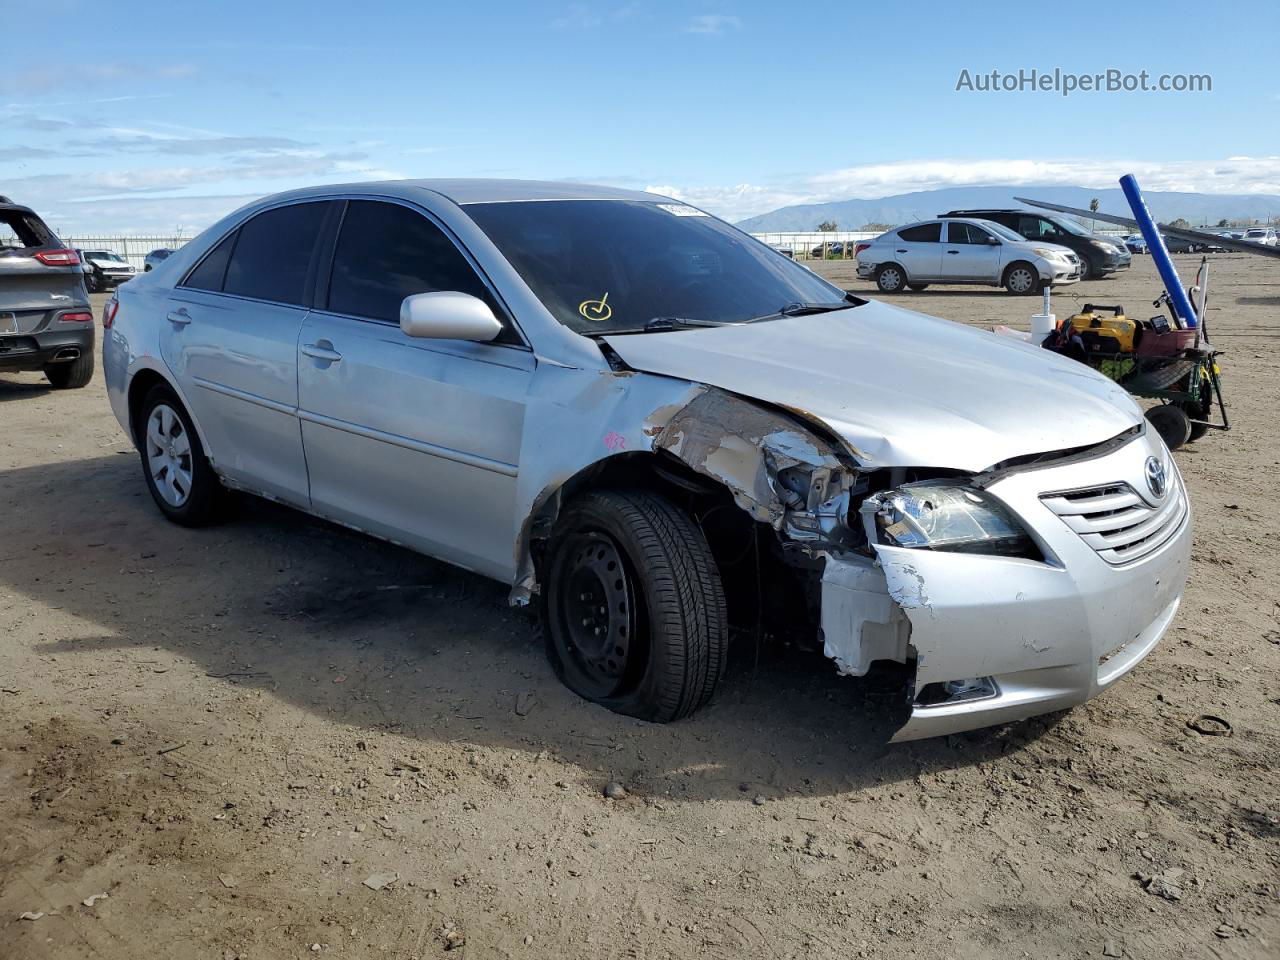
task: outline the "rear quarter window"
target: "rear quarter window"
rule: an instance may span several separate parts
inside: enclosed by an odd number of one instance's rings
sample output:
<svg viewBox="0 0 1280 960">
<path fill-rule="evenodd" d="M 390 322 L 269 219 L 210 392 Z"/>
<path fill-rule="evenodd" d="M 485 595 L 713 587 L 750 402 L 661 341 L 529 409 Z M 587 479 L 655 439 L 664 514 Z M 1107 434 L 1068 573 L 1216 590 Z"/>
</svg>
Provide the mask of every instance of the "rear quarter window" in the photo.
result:
<svg viewBox="0 0 1280 960">
<path fill-rule="evenodd" d="M 0 211 L 0 251 L 30 248 L 36 248 L 54 245 L 58 245 L 58 241 L 37 216 L 21 211 Z"/>
</svg>

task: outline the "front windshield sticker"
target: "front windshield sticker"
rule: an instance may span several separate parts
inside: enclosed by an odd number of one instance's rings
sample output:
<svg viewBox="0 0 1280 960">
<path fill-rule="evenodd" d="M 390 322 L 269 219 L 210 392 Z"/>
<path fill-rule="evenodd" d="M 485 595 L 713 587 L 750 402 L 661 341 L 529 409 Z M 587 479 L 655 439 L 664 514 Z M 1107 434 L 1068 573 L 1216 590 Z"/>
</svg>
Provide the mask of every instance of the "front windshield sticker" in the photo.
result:
<svg viewBox="0 0 1280 960">
<path fill-rule="evenodd" d="M 607 304 L 608 291 L 601 298 L 594 300 L 586 300 L 579 304 L 578 311 L 583 318 L 593 322 L 601 323 L 610 319 L 612 314 L 611 307 Z"/>
<path fill-rule="evenodd" d="M 679 204 L 657 204 L 658 207 L 676 216 L 695 217 L 704 217 L 709 215 L 702 211 L 687 205 Z"/>
</svg>

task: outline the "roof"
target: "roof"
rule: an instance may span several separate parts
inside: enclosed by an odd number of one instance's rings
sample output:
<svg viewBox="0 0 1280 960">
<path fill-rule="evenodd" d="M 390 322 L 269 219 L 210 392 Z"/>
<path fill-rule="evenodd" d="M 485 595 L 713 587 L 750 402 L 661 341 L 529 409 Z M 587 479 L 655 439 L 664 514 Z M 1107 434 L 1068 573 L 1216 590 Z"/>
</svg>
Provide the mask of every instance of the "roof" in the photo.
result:
<svg viewBox="0 0 1280 960">
<path fill-rule="evenodd" d="M 292 199 L 343 192 L 374 195 L 385 194 L 405 196 L 421 190 L 431 191 L 460 205 L 489 202 L 568 200 L 620 200 L 661 201 L 671 199 L 656 194 L 581 183 L 506 179 L 404 179 L 398 180 L 335 184 L 321 184 L 274 195 L 263 200 Z"/>
</svg>

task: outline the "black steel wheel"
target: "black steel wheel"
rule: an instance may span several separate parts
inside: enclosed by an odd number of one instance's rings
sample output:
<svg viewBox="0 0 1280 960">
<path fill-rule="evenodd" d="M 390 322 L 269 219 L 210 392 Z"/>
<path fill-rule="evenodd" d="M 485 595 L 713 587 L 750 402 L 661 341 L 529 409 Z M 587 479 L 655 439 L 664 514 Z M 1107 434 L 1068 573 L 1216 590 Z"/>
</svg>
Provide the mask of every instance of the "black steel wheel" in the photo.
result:
<svg viewBox="0 0 1280 960">
<path fill-rule="evenodd" d="M 629 647 L 637 632 L 638 606 L 635 579 L 614 540 L 605 533 L 589 530 L 575 533 L 566 548 L 564 589 L 558 598 L 563 629 L 562 653 L 569 660 L 585 694 L 595 699 L 612 697 L 625 685 Z"/>
<path fill-rule="evenodd" d="M 728 621 L 723 586 L 706 537 L 691 516 L 668 500 L 651 492 L 603 490 L 583 494 L 566 506 L 557 522 L 543 570 L 542 617 L 548 658 L 560 679 L 577 694 L 617 712 L 654 722 L 668 722 L 687 716 L 708 702 L 723 675 L 728 648 Z"/>
</svg>

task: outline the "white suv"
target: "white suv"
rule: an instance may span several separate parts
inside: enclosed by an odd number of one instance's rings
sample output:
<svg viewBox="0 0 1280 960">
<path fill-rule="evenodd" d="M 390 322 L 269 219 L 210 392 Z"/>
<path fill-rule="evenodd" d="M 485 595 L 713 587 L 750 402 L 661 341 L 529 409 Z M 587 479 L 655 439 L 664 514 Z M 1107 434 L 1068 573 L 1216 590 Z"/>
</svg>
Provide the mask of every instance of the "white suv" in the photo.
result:
<svg viewBox="0 0 1280 960">
<path fill-rule="evenodd" d="M 1243 239 L 1264 245 L 1273 246 L 1277 246 L 1277 236 L 1276 231 L 1272 228 L 1252 228 L 1245 232 Z"/>
<path fill-rule="evenodd" d="M 1054 244 L 1030 241 L 997 223 L 981 219 L 943 218 L 908 225 L 885 233 L 857 251 L 859 278 L 874 279 L 882 293 L 896 293 L 904 289 L 922 290 L 932 283 L 986 284 L 1005 287 L 1011 294 L 1036 294 L 1046 286 L 1074 283 L 1080 279 L 1080 259 L 1068 248 Z"/>
</svg>

